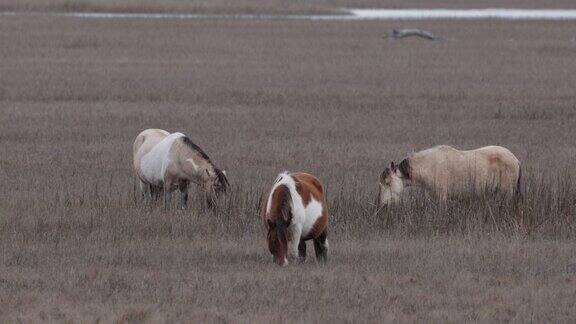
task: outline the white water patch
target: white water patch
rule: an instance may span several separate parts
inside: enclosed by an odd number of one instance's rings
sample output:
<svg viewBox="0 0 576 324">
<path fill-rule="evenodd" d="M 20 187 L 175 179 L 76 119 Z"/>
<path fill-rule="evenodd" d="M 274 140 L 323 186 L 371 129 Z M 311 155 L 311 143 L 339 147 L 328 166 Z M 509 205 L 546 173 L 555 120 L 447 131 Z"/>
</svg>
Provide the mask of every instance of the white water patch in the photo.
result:
<svg viewBox="0 0 576 324">
<path fill-rule="evenodd" d="M 64 13 L 48 12 L 0 12 L 0 16 L 20 16 L 24 15 L 72 17 L 90 19 L 179 19 L 202 20 L 232 19 L 247 20 L 321 20 L 330 21 L 385 20 L 419 20 L 442 19 L 496 19 L 519 20 L 567 20 L 576 19 L 576 10 L 572 9 L 342 9 L 343 14 L 331 15 L 283 15 L 251 14 L 195 14 L 173 13 L 110 13 L 88 12 L 68 12 Z"/>
<path fill-rule="evenodd" d="M 538 20 L 553 20 L 576 19 L 576 10 L 558 10 L 536 9 L 440 9 L 351 9 L 350 12 L 355 16 L 364 19 L 380 19 L 384 20 L 401 19 L 411 19 L 415 20 L 430 19 L 487 19 Z"/>
</svg>

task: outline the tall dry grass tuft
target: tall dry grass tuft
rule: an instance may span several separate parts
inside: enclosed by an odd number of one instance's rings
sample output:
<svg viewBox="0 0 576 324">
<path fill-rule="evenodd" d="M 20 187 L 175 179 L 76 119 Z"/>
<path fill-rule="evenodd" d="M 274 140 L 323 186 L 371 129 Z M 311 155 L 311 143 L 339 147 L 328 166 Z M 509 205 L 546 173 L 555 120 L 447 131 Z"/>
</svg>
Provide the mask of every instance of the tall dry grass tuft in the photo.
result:
<svg viewBox="0 0 576 324">
<path fill-rule="evenodd" d="M 551 179 L 538 179 L 536 175 L 530 174 L 522 184 L 522 196 L 513 198 L 495 194 L 487 193 L 477 197 L 470 195 L 451 199 L 445 203 L 438 201 L 430 194 L 421 189 L 411 187 L 401 203 L 378 210 L 375 205 L 367 209 L 367 198 L 357 196 L 344 199 L 340 196 L 335 197 L 331 204 L 331 211 L 338 215 L 355 215 L 348 218 L 335 220 L 339 225 L 346 226 L 346 232 L 366 233 L 371 231 L 396 233 L 405 236 L 421 236 L 450 235 L 483 237 L 493 235 L 509 237 L 534 238 L 575 239 L 574 225 L 576 212 L 576 185 L 573 181 L 571 170 L 564 170 Z M 375 216 L 374 211 L 378 212 Z"/>
</svg>

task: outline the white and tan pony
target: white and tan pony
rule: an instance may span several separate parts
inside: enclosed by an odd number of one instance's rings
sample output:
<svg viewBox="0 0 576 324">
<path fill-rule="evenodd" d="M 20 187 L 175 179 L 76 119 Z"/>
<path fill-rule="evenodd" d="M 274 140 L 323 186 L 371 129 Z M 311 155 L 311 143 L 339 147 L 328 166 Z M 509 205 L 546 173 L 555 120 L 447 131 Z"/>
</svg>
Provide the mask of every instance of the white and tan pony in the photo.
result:
<svg viewBox="0 0 576 324">
<path fill-rule="evenodd" d="M 402 193 L 407 186 L 419 186 L 432 193 L 441 201 L 445 201 L 450 197 L 469 194 L 477 195 L 489 192 L 496 192 L 512 197 L 520 193 L 521 170 L 519 160 L 508 149 L 498 146 L 488 146 L 473 150 L 461 151 L 446 145 L 442 145 L 414 153 L 396 165 L 392 162 L 390 166 L 383 171 L 380 177 L 377 202 L 379 210 L 385 206 L 400 200 Z"/>
<path fill-rule="evenodd" d="M 204 190 L 209 208 L 211 207 L 220 193 L 226 192 L 229 186 L 225 173 L 214 166 L 212 162 L 206 154 L 184 134 L 178 132 L 172 133 L 159 129 L 146 129 L 137 136 L 133 146 L 134 167 L 139 183 L 141 192 L 145 200 L 149 201 L 163 191 L 165 208 L 169 207 L 171 194 L 174 190 L 179 189 L 181 194 L 180 206 L 186 209 L 188 197 L 188 189 L 190 182 L 198 185 Z"/>
</svg>

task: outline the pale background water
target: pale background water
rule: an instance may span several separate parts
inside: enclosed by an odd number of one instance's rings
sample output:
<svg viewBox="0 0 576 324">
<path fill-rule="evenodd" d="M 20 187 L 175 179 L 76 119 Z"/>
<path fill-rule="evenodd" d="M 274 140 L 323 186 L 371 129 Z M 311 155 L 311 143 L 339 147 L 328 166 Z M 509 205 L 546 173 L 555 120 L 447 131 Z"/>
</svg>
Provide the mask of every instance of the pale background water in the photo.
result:
<svg viewBox="0 0 576 324">
<path fill-rule="evenodd" d="M 200 14 L 155 13 L 100 13 L 80 12 L 58 13 L 31 13 L 9 12 L 0 13 L 0 15 L 54 15 L 85 18 L 103 19 L 122 18 L 149 19 L 243 19 L 266 20 L 280 19 L 309 20 L 402 20 L 445 19 L 498 19 L 521 20 L 557 20 L 576 19 L 576 10 L 572 9 L 567 10 L 555 9 L 550 10 L 546 9 L 343 9 L 343 14 L 339 15 L 260 15 L 248 14 L 226 15 Z"/>
</svg>

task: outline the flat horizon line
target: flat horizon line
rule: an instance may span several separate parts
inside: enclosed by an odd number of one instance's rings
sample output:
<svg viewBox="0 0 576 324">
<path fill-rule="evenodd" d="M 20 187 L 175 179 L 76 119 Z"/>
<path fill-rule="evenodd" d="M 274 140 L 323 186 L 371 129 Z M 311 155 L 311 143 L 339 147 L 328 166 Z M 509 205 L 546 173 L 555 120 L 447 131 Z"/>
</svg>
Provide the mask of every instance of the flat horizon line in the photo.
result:
<svg viewBox="0 0 576 324">
<path fill-rule="evenodd" d="M 576 9 L 524 9 L 502 8 L 456 9 L 365 9 L 341 8 L 343 14 L 225 14 L 181 13 L 112 12 L 78 12 L 38 11 L 34 12 L 26 11 L 10 11 L 0 12 L 0 16 L 15 16 L 38 15 L 96 19 L 220 19 L 272 20 L 326 20 L 330 21 L 387 20 L 424 20 L 447 19 L 478 19 L 529 20 L 571 20 L 576 19 Z"/>
</svg>

